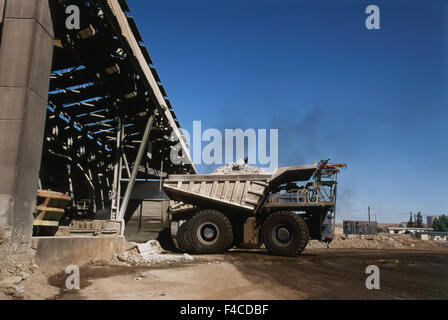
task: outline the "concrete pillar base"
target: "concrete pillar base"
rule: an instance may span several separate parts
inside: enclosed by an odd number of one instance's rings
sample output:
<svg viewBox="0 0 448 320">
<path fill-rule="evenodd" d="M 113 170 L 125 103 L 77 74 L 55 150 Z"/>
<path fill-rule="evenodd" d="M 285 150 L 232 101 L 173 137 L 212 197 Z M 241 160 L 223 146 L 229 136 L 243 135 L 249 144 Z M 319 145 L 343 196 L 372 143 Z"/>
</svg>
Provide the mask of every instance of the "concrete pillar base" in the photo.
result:
<svg viewBox="0 0 448 320">
<path fill-rule="evenodd" d="M 44 131 L 50 74 L 52 62 L 53 42 L 54 37 L 48 0 L 0 0 L 3 11 L 0 38 L 0 198 L 0 265 L 32 263 L 31 241 L 33 220 L 33 213 L 35 206 Z"/>
</svg>

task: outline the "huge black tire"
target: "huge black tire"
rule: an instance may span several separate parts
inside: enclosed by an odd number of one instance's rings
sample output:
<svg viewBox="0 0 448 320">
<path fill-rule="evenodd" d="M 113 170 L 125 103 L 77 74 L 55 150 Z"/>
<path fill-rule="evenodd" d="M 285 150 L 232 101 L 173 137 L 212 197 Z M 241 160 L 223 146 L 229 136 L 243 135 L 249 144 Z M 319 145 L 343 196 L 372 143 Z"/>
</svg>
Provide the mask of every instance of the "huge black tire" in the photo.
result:
<svg viewBox="0 0 448 320">
<path fill-rule="evenodd" d="M 233 233 L 232 226 L 228 218 L 220 212 L 213 210 L 204 210 L 199 212 L 190 220 L 189 231 L 189 237 L 190 243 L 195 253 L 207 254 L 220 253 L 227 251 L 233 246 Z"/>
<path fill-rule="evenodd" d="M 191 220 L 187 220 L 187 221 L 180 225 L 180 226 L 177 233 L 176 238 L 177 243 L 180 249 L 185 252 L 193 252 L 193 248 L 191 245 L 190 235 L 189 231 L 190 225 Z"/>
<path fill-rule="evenodd" d="M 156 239 L 164 250 L 175 252 L 178 252 L 177 248 L 172 238 L 170 229 L 165 229 L 160 232 L 159 233 L 157 239 Z"/>
<path fill-rule="evenodd" d="M 295 256 L 301 253 L 305 248 L 309 240 L 309 230 L 307 224 L 299 215 L 289 211 L 280 211 L 269 216 L 264 223 L 263 228 L 263 239 L 266 247 L 272 254 L 284 256 Z"/>
</svg>

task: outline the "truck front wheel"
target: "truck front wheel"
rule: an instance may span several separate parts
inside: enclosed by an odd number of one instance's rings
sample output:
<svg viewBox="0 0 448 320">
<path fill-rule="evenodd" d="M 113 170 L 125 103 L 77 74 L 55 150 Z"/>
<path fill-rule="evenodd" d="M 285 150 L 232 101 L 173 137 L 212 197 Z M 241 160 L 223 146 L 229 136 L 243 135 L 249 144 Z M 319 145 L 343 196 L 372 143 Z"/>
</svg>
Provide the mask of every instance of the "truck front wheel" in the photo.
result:
<svg viewBox="0 0 448 320">
<path fill-rule="evenodd" d="M 231 248 L 233 241 L 233 236 L 232 225 L 226 216 L 219 212 L 214 210 L 203 210 L 198 213 L 191 219 L 189 229 L 189 240 L 191 241 L 191 245 L 195 253 L 205 253 L 203 254 L 220 253 L 226 251 Z"/>
<path fill-rule="evenodd" d="M 298 215 L 292 212 L 286 211 L 280 211 L 269 216 L 264 223 L 263 228 L 263 237 L 265 245 L 268 251 L 276 255 L 287 256 L 295 256 L 301 253 L 305 248 L 309 240 L 309 231 L 306 222 Z"/>
<path fill-rule="evenodd" d="M 189 232 L 191 220 L 187 220 L 187 221 L 180 225 L 180 226 L 177 233 L 176 240 L 179 247 L 179 248 L 185 252 L 192 252 L 193 250 L 192 246 L 191 245 L 190 234 Z"/>
</svg>

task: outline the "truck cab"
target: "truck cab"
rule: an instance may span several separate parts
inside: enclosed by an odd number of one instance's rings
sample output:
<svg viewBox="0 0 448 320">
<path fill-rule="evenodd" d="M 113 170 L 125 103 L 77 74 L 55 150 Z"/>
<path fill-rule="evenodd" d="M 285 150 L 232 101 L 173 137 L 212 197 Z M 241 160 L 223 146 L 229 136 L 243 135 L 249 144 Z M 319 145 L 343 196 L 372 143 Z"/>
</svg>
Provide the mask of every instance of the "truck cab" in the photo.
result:
<svg viewBox="0 0 448 320">
<path fill-rule="evenodd" d="M 318 165 L 282 168 L 277 171 L 270 180 L 270 187 L 269 194 L 263 205 L 264 209 L 268 212 L 272 211 L 285 210 L 292 211 L 302 216 L 307 223 L 309 230 L 311 239 L 330 242 L 333 237 L 336 206 L 337 179 L 340 167 L 346 167 L 346 164 L 328 164 L 328 160 L 320 162 Z"/>
</svg>

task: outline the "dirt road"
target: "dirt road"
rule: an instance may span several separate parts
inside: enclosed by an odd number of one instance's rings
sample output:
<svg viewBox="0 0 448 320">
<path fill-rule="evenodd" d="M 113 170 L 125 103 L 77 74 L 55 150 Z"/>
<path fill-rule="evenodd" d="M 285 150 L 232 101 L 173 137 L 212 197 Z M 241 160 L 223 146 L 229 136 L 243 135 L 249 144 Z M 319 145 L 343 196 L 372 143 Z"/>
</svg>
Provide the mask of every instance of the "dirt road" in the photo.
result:
<svg viewBox="0 0 448 320">
<path fill-rule="evenodd" d="M 61 289 L 58 294 L 45 298 L 62 299 L 244 299 L 448 299 L 448 252 L 390 250 L 334 249 L 308 249 L 300 257 L 288 258 L 272 256 L 263 251 L 233 251 L 224 255 L 196 256 L 194 261 L 189 264 L 144 268 L 88 265 L 81 268 L 81 289 L 73 293 Z M 368 265 L 377 265 L 380 270 L 380 290 L 367 290 L 365 284 L 367 276 L 364 271 Z M 46 285 L 55 289 L 64 287 L 66 274 L 60 273 L 49 278 Z"/>
</svg>

